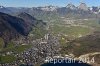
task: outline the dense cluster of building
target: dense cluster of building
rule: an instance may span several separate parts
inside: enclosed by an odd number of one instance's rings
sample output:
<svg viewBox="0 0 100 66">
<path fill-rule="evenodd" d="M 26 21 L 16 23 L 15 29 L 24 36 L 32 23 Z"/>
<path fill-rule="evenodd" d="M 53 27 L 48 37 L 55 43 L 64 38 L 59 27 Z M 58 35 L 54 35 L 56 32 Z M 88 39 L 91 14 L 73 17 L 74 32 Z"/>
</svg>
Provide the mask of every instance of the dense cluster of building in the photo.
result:
<svg viewBox="0 0 100 66">
<path fill-rule="evenodd" d="M 30 48 L 23 52 L 22 53 L 14 54 L 17 58 L 17 60 L 11 63 L 9 63 L 1 64 L 0 66 L 20 66 L 18 65 L 22 66 L 26 65 L 29 66 L 33 66 L 37 64 L 41 64 L 44 63 L 44 62 L 47 56 L 48 57 L 52 57 L 60 53 L 58 52 L 59 50 L 60 44 L 59 46 L 58 38 L 54 36 L 53 36 L 50 34 L 46 34 L 44 37 L 44 38 L 39 39 L 31 41 L 32 45 L 32 48 Z"/>
</svg>

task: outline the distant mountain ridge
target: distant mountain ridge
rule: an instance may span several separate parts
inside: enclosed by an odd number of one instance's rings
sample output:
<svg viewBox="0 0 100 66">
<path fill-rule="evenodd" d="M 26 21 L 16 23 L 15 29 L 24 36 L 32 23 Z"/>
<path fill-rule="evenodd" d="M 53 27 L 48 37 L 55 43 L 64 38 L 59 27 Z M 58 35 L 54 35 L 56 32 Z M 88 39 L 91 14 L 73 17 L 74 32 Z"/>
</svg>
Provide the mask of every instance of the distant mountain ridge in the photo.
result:
<svg viewBox="0 0 100 66">
<path fill-rule="evenodd" d="M 0 12 L 7 13 L 11 13 L 12 11 L 7 8 L 8 7 L 0 6 Z"/>
<path fill-rule="evenodd" d="M 74 18 L 79 18 L 83 19 L 90 18 L 97 18 L 97 15 L 100 19 L 100 7 L 95 6 L 97 7 L 92 6 L 94 7 L 88 7 L 87 4 L 83 3 L 79 3 L 81 4 L 78 6 L 74 6 L 76 5 L 69 3 L 71 4 L 69 4 L 64 7 L 52 6 L 53 5 L 47 6 L 45 6 L 41 7 L 43 6 L 37 7 L 5 7 L 1 6 L 0 11 L 1 12 L 9 14 L 15 16 L 19 14 L 17 13 L 25 12 L 31 15 L 32 16 L 34 16 L 38 18 L 40 17 L 41 19 L 44 15 L 44 17 L 43 21 L 45 18 L 45 16 L 49 17 L 50 15 L 54 15 L 62 17 L 71 18 L 71 17 Z"/>
<path fill-rule="evenodd" d="M 37 9 L 44 11 L 57 11 L 57 9 L 62 8 L 64 7 L 61 7 L 49 5 L 50 6 L 46 6 L 42 7 L 43 6 L 39 7 L 29 7 L 31 8 L 25 7 L 8 7 L 0 6 L 0 12 L 8 13 L 13 12 L 26 12 L 24 11 L 29 12 L 32 10 Z M 81 9 L 84 11 L 89 11 L 90 10 L 92 12 L 100 12 L 100 7 L 99 6 L 97 7 L 98 6 L 88 7 L 87 4 L 83 3 L 79 3 L 81 4 L 79 6 L 75 6 L 75 5 L 70 3 L 70 5 L 69 3 L 66 7 L 68 10 L 68 8 L 73 10 L 74 9 L 78 10 Z M 95 8 L 94 9 L 94 7 L 95 7 Z"/>
</svg>

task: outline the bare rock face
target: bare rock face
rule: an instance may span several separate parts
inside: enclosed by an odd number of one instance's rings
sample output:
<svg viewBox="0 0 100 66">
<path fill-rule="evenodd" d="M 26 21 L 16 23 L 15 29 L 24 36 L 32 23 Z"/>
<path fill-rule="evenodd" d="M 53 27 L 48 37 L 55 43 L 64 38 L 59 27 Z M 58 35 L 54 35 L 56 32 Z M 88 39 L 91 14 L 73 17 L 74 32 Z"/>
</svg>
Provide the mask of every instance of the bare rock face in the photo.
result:
<svg viewBox="0 0 100 66">
<path fill-rule="evenodd" d="M 72 4 L 69 4 L 65 7 L 68 8 L 69 8 L 73 10 L 76 9 L 76 6 Z"/>
<path fill-rule="evenodd" d="M 51 6 L 40 7 L 41 10 L 46 11 L 57 11 L 55 10 L 59 7 L 55 6 L 49 5 Z"/>
<path fill-rule="evenodd" d="M 86 4 L 85 3 L 81 3 L 78 8 L 85 11 L 88 11 L 88 8 Z"/>
</svg>

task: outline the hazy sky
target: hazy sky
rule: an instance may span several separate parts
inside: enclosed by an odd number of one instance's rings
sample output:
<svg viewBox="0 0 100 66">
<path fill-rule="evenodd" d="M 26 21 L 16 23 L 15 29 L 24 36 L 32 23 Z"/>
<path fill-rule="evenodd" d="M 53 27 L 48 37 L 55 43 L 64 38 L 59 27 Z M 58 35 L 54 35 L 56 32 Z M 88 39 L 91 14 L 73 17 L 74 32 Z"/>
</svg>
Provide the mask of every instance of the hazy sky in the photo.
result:
<svg viewBox="0 0 100 66">
<path fill-rule="evenodd" d="M 15 7 L 34 7 L 41 6 L 50 5 L 61 6 L 65 6 L 69 3 L 72 3 L 76 5 L 80 5 L 78 4 L 82 1 L 88 5 L 89 6 L 100 6 L 100 0 L 0 0 L 0 5 L 6 6 L 10 7 L 8 6 Z"/>
</svg>

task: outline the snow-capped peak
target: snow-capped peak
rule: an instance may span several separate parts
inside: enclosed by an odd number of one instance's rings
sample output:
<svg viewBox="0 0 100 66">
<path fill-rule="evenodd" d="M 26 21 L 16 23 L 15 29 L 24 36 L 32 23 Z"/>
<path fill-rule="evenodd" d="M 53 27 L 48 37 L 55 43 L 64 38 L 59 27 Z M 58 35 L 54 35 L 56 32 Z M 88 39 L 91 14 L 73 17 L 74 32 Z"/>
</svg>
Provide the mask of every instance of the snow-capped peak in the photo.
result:
<svg viewBox="0 0 100 66">
<path fill-rule="evenodd" d="M 0 8 L 4 8 L 4 6 L 0 6 Z"/>
</svg>

